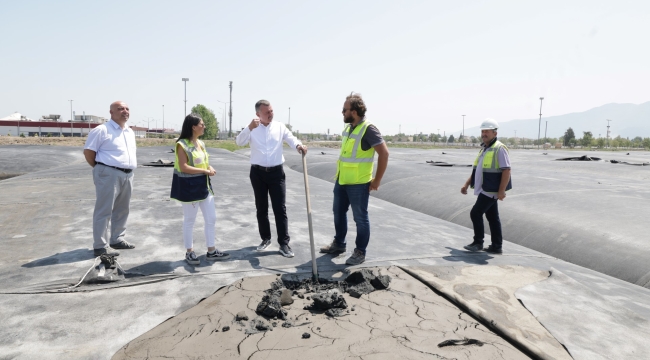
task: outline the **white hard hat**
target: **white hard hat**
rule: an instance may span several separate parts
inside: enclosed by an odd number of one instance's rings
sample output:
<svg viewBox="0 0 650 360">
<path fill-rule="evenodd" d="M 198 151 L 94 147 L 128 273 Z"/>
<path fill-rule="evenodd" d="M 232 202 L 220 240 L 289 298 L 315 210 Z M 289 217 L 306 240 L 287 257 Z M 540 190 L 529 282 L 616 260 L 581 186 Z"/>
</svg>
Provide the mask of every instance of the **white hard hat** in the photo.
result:
<svg viewBox="0 0 650 360">
<path fill-rule="evenodd" d="M 499 127 L 498 122 L 495 120 L 490 118 L 486 118 L 482 123 L 480 127 L 481 130 L 497 130 Z"/>
</svg>

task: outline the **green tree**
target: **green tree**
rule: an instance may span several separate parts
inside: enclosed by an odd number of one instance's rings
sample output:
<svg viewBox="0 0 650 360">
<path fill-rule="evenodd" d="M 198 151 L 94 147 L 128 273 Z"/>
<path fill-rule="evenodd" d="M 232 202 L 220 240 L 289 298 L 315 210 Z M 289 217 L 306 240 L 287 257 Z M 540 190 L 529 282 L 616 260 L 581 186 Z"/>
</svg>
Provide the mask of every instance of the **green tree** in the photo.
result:
<svg viewBox="0 0 650 360">
<path fill-rule="evenodd" d="M 580 144 L 584 147 L 590 147 L 593 139 L 593 135 L 591 132 L 587 131 L 588 132 L 583 132 L 583 137 L 580 142 Z"/>
<path fill-rule="evenodd" d="M 601 137 L 599 138 L 598 138 L 596 142 L 598 147 L 602 149 L 605 145 L 605 139 Z"/>
<path fill-rule="evenodd" d="M 566 131 L 563 138 L 563 145 L 566 146 L 570 146 L 572 145 L 572 140 L 575 140 L 575 136 L 573 129 L 570 126 Z M 573 143 L 574 145 L 575 143 L 575 141 Z"/>
<path fill-rule="evenodd" d="M 649 149 L 650 149 L 650 138 L 644 138 L 643 141 L 643 147 Z"/>
<path fill-rule="evenodd" d="M 202 118 L 205 125 L 205 131 L 201 139 L 216 139 L 216 136 L 219 130 L 217 121 L 214 111 L 201 104 L 197 104 L 196 106 L 192 107 L 191 112 L 197 114 Z"/>
<path fill-rule="evenodd" d="M 454 138 L 453 134 L 452 133 L 449 137 L 448 141 L 449 143 L 453 143 L 455 139 Z"/>
</svg>

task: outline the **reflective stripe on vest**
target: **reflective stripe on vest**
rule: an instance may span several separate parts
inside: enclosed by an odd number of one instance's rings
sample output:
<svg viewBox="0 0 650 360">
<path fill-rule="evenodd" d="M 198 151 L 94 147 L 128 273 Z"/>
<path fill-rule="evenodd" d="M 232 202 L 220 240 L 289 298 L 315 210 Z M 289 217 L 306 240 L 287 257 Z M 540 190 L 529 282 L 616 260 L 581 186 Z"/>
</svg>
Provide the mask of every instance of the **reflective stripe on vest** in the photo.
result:
<svg viewBox="0 0 650 360">
<path fill-rule="evenodd" d="M 348 124 L 342 133 L 342 143 L 341 152 L 337 164 L 337 176 L 340 185 L 364 184 L 371 181 L 374 164 L 374 156 L 375 152 L 374 148 L 364 151 L 361 147 L 361 140 L 371 122 L 364 120 L 351 132 Z"/>
<path fill-rule="evenodd" d="M 182 139 L 176 143 L 181 145 L 187 156 L 188 161 L 187 162 L 189 166 L 196 167 L 202 169 L 208 169 L 208 155 L 203 142 L 199 140 L 197 140 L 201 148 L 197 149 L 188 139 Z M 178 151 L 175 150 L 176 160 L 174 164 L 174 173 L 180 177 L 188 177 L 207 176 L 204 174 L 191 174 L 183 173 L 180 169 L 180 165 L 178 156 Z M 204 160 L 201 164 L 195 164 L 197 158 L 199 158 L 199 152 L 202 152 Z"/>
</svg>

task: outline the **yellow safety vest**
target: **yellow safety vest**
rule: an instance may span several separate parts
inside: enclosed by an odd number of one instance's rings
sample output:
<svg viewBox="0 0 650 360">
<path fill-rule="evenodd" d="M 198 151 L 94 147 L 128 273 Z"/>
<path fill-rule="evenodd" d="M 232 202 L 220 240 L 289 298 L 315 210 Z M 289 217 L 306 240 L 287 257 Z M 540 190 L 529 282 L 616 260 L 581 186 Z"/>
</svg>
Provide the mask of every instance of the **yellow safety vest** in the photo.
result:
<svg viewBox="0 0 650 360">
<path fill-rule="evenodd" d="M 509 151 L 506 145 L 497 140 L 488 148 L 482 148 L 477 156 L 473 165 L 473 169 L 471 179 L 471 188 L 474 188 L 476 170 L 477 170 L 479 159 L 482 153 L 484 153 L 482 165 L 482 189 L 486 192 L 496 194 L 498 193 L 501 181 L 501 177 L 503 170 L 500 168 L 497 153 L 500 149 L 504 149 L 505 151 Z M 513 187 L 510 179 L 505 191 L 509 190 Z"/>
<path fill-rule="evenodd" d="M 372 176 L 374 164 L 374 158 L 375 152 L 374 148 L 364 151 L 361 147 L 361 140 L 371 122 L 365 120 L 354 128 L 351 134 L 349 123 L 342 133 L 342 144 L 340 156 L 337 162 L 337 177 L 340 185 L 367 184 L 372 180 Z"/>
</svg>

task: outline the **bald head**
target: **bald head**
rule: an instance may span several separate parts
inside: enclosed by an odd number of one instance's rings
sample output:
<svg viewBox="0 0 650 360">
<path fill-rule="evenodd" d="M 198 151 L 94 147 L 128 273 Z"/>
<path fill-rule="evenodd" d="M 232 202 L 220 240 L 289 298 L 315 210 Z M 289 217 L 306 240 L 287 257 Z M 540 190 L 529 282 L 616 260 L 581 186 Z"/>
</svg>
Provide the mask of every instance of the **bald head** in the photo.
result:
<svg viewBox="0 0 650 360">
<path fill-rule="evenodd" d="M 121 101 L 115 101 L 110 105 L 110 109 L 111 119 L 117 123 L 122 127 L 123 127 L 128 120 L 130 115 L 130 110 L 128 106 L 125 102 Z"/>
</svg>

